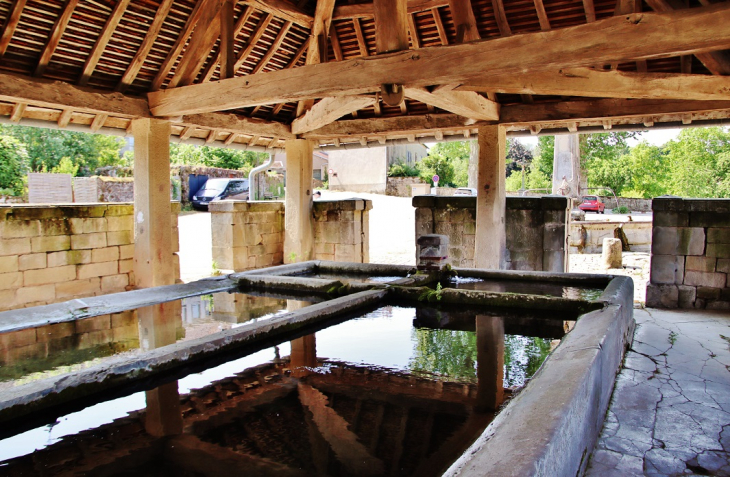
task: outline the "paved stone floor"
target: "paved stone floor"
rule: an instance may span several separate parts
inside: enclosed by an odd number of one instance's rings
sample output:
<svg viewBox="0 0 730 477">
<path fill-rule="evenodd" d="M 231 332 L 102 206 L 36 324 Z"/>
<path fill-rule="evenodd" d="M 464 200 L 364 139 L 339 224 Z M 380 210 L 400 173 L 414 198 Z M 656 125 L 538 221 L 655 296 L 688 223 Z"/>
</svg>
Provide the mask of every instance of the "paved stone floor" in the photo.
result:
<svg viewBox="0 0 730 477">
<path fill-rule="evenodd" d="M 619 374 L 607 417 L 598 442 L 590 461 L 586 476 L 675 475 L 699 475 L 730 476 L 730 313 L 702 311 L 636 309 L 634 315 L 637 322 L 633 345 L 626 355 L 624 367 Z"/>
</svg>

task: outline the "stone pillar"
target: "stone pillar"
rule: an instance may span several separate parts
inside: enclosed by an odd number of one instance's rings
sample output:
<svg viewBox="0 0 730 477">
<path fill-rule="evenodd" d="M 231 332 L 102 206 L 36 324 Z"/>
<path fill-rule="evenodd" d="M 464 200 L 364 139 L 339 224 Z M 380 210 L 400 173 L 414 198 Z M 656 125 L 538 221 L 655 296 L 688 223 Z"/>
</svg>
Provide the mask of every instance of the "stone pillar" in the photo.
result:
<svg viewBox="0 0 730 477">
<path fill-rule="evenodd" d="M 556 135 L 554 149 L 553 181 L 552 192 L 554 194 L 577 198 L 580 194 L 580 182 L 581 178 L 580 169 L 580 155 L 579 134 L 574 133 L 565 135 Z"/>
<path fill-rule="evenodd" d="M 479 154 L 479 145 L 478 141 L 472 140 L 469 143 L 470 149 L 470 153 L 468 165 L 468 182 L 467 186 L 470 188 L 478 188 L 477 179 L 478 162 Z"/>
<path fill-rule="evenodd" d="M 476 234 L 475 241 L 475 268 L 496 269 L 504 269 L 506 244 L 505 221 L 506 194 L 505 189 L 506 133 L 504 127 L 497 125 L 480 127 L 478 136 L 479 154 L 477 177 Z"/>
<path fill-rule="evenodd" d="M 504 400 L 504 323 L 502 317 L 478 315 L 476 319 L 477 351 L 477 376 L 478 380 L 477 391 L 477 408 L 482 411 L 496 411 Z"/>
<path fill-rule="evenodd" d="M 132 122 L 132 128 L 135 142 L 134 189 L 134 234 L 135 238 L 134 257 L 134 266 L 135 286 L 141 288 L 173 284 L 175 283 L 171 226 L 169 146 L 170 122 L 153 119 L 139 119 Z"/>
<path fill-rule="evenodd" d="M 314 240 L 314 225 L 312 211 L 313 204 L 312 195 L 313 142 L 308 140 L 295 139 L 286 141 L 287 172 L 285 204 L 285 211 L 284 263 L 301 262 L 311 260 L 313 256 Z"/>
<path fill-rule="evenodd" d="M 317 367 L 318 363 L 316 353 L 316 341 L 315 334 L 311 334 L 291 341 L 290 369 L 292 377 L 299 378 L 312 374 L 311 370 Z"/>
<path fill-rule="evenodd" d="M 145 430 L 152 436 L 158 437 L 182 434 L 183 427 L 183 423 L 178 386 L 178 381 L 176 380 L 146 392 L 146 401 Z"/>
</svg>

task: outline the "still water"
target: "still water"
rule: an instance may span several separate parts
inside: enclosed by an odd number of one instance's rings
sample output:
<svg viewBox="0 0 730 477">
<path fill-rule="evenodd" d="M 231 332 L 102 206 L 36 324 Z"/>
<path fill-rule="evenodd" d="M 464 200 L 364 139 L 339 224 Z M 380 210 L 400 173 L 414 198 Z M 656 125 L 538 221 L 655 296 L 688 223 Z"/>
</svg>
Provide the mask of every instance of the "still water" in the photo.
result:
<svg viewBox="0 0 730 477">
<path fill-rule="evenodd" d="M 450 280 L 447 286 L 451 288 L 492 292 L 538 295 L 567 298 L 569 299 L 598 300 L 605 288 L 585 287 L 557 283 L 530 281 L 508 280 L 493 280 L 477 278 L 463 277 L 457 277 Z"/>
<path fill-rule="evenodd" d="M 0 475 L 52 475 L 81 473 L 99 475 L 212 475 L 248 473 L 286 475 L 438 475 L 453 462 L 484 429 L 511 394 L 511 388 L 521 386 L 538 369 L 564 331 L 555 325 L 548 334 L 541 327 L 542 318 L 483 315 L 451 318 L 448 313 L 424 307 L 383 306 L 361 316 L 143 392 L 91 405 L 81 411 L 57 417 L 54 423 L 23 432 L 0 441 Z M 511 329 L 534 330 L 533 336 L 504 334 Z M 290 309 L 304 304 L 290 304 Z"/>
</svg>

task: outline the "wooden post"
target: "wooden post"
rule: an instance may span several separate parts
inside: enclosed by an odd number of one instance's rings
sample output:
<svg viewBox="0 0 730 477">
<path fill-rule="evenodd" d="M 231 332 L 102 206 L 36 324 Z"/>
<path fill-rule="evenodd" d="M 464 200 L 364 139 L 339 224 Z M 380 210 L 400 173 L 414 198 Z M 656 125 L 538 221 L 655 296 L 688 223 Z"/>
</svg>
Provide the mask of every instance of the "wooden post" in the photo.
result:
<svg viewBox="0 0 730 477">
<path fill-rule="evenodd" d="M 174 284 L 173 252 L 171 230 L 170 174 L 169 151 L 170 122 L 153 119 L 133 120 L 132 127 L 135 145 L 134 188 L 134 214 L 135 230 L 134 267 L 135 287 L 142 288 Z"/>
<path fill-rule="evenodd" d="M 497 125 L 480 127 L 478 135 L 479 155 L 477 174 L 477 195 L 475 251 L 475 268 L 492 269 L 504 269 L 506 248 L 505 219 L 505 187 L 506 133 L 504 127 Z"/>
<path fill-rule="evenodd" d="M 284 263 L 302 262 L 313 258 L 314 230 L 312 193 L 313 141 L 300 139 L 287 140 L 285 145 L 287 165 L 285 208 Z"/>
<path fill-rule="evenodd" d="M 502 317 L 478 315 L 476 319 L 477 351 L 477 375 L 478 379 L 477 392 L 477 408 L 481 411 L 496 411 L 504 399 L 504 325 Z"/>
</svg>

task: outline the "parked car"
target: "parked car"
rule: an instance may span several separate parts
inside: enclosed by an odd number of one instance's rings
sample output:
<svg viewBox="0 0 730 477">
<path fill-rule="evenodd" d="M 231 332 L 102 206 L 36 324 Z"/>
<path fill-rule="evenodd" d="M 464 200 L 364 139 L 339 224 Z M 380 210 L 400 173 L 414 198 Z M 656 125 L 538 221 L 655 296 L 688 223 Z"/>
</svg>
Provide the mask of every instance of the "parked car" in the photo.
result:
<svg viewBox="0 0 730 477">
<path fill-rule="evenodd" d="M 579 206 L 580 209 L 586 211 L 592 211 L 603 214 L 605 210 L 605 204 L 596 196 L 583 196 L 583 202 Z"/>
<path fill-rule="evenodd" d="M 192 202 L 193 209 L 204 210 L 208 210 L 208 204 L 213 201 L 228 199 L 248 200 L 249 196 L 249 183 L 248 179 L 213 178 L 207 180 L 203 187 L 194 194 Z"/>
<path fill-rule="evenodd" d="M 477 192 L 475 188 L 471 188 L 461 187 L 456 189 L 454 195 L 461 196 L 476 196 Z"/>
</svg>

